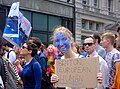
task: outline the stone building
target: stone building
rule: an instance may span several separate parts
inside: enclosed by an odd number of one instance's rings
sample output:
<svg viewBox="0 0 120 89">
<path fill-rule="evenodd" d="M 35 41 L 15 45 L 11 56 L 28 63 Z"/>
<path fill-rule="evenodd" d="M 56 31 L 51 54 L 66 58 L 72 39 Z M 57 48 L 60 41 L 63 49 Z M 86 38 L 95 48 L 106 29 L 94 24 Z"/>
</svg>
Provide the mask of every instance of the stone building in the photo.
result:
<svg viewBox="0 0 120 89">
<path fill-rule="evenodd" d="M 50 38 L 55 27 L 62 25 L 70 29 L 72 32 L 75 38 L 76 39 L 74 40 L 80 44 L 82 43 L 85 37 L 93 33 L 94 32 L 98 32 L 101 34 L 105 32 L 107 30 L 109 30 L 114 32 L 116 27 L 119 23 L 120 19 L 120 0 L 0 0 L 0 30 L 2 30 L 3 31 L 8 13 L 11 5 L 13 2 L 18 1 L 20 2 L 20 10 L 24 15 L 30 21 L 32 25 L 32 29 L 31 36 L 36 36 L 40 38 L 44 44 L 48 45 L 48 44 L 52 42 Z"/>
<path fill-rule="evenodd" d="M 94 32 L 99 32 L 101 34 L 109 30 L 110 31 L 111 31 L 115 32 L 116 28 L 116 27 L 119 23 L 120 17 L 120 0 L 74 0 L 76 1 L 75 4 L 75 8 L 76 8 L 75 10 L 76 14 L 75 19 L 76 17 L 76 41 L 80 43 L 82 43 L 85 37 L 93 33 Z"/>
<path fill-rule="evenodd" d="M 9 12 L 10 6 L 11 6 L 13 2 L 18 1 L 20 2 L 20 10 L 26 18 L 30 21 L 32 25 L 32 29 L 31 36 L 35 36 L 40 38 L 45 45 L 47 45 L 52 42 L 50 38 L 51 38 L 53 30 L 54 30 L 54 28 L 61 25 L 66 27 L 70 29 L 73 33 L 75 32 L 73 26 L 73 11 L 74 5 L 72 1 L 73 0 L 0 0 L 0 20 L 1 18 L 0 25 L 0 29 L 3 31 L 5 24 L 6 19 Z"/>
</svg>

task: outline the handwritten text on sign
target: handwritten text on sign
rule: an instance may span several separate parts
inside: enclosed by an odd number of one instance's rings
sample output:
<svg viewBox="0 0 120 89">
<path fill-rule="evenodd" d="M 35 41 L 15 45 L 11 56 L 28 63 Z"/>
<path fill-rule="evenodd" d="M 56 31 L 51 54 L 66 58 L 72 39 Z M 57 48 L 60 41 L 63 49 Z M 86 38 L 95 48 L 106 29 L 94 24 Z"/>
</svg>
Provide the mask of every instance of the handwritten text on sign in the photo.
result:
<svg viewBox="0 0 120 89">
<path fill-rule="evenodd" d="M 88 58 L 82 58 L 70 59 L 66 59 L 56 60 L 55 63 L 55 74 L 58 75 L 59 79 L 58 84 L 57 82 L 56 86 L 61 87 L 69 87 L 84 88 L 93 88 L 97 86 L 97 74 L 99 71 L 99 66 L 98 57 L 90 57 Z"/>
</svg>

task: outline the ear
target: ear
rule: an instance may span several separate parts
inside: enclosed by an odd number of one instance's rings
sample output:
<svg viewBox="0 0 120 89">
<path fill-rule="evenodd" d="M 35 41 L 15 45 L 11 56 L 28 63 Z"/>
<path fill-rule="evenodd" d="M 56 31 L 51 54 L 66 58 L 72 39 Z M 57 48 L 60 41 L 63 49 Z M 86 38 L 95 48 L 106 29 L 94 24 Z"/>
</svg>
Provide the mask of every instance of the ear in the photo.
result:
<svg viewBox="0 0 120 89">
<path fill-rule="evenodd" d="M 32 50 L 29 50 L 28 53 L 31 54 L 32 54 Z"/>
<path fill-rule="evenodd" d="M 96 39 L 96 43 L 98 43 L 98 39 Z"/>
</svg>

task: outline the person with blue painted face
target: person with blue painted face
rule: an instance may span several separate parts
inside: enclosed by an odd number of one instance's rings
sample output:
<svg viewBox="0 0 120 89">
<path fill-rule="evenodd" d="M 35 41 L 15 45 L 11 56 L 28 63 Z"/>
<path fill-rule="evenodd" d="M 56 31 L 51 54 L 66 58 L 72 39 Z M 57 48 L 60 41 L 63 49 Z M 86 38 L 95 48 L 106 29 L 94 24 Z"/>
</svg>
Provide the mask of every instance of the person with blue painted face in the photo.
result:
<svg viewBox="0 0 120 89">
<path fill-rule="evenodd" d="M 79 56 L 80 55 L 74 52 L 76 51 L 72 50 L 75 48 L 74 43 L 74 39 L 71 32 L 70 31 L 70 30 L 64 27 L 59 27 L 54 30 L 53 41 L 55 42 L 56 46 L 59 50 L 61 52 L 64 54 L 61 58 L 61 59 L 72 58 L 78 58 Z M 56 74 L 53 74 L 51 77 L 51 83 L 53 83 L 53 84 L 57 82 L 58 82 L 59 78 Z M 102 80 L 101 77 L 103 75 L 99 74 L 97 75 L 98 81 L 99 79 Z M 57 88 L 60 89 L 72 89 L 68 87 L 64 88 Z"/>
<path fill-rule="evenodd" d="M 79 58 L 77 57 L 80 56 L 73 51 L 73 47 L 76 47 L 72 44 L 74 44 L 74 37 L 73 39 L 72 34 L 67 28 L 63 27 L 61 27 L 57 28 L 54 32 L 54 39 L 56 46 L 58 49 L 59 51 L 60 49 L 60 53 L 61 52 L 65 55 L 61 58 L 63 59 L 64 58 L 73 58 L 71 57 L 75 58 Z"/>
<path fill-rule="evenodd" d="M 73 49 L 75 46 L 73 45 L 74 43 L 74 39 L 71 32 L 66 28 L 64 27 L 60 27 L 56 28 L 54 32 L 54 35 L 53 39 L 56 45 L 56 46 L 59 50 L 59 51 L 63 53 L 63 57 L 62 55 L 61 59 L 70 58 L 78 58 L 79 56 L 79 54 L 76 54 Z M 51 81 L 52 83 L 56 83 L 58 80 L 58 76 L 55 74 L 54 73 L 51 77 Z M 57 88 L 60 89 L 72 89 L 67 87 L 65 88 Z"/>
</svg>

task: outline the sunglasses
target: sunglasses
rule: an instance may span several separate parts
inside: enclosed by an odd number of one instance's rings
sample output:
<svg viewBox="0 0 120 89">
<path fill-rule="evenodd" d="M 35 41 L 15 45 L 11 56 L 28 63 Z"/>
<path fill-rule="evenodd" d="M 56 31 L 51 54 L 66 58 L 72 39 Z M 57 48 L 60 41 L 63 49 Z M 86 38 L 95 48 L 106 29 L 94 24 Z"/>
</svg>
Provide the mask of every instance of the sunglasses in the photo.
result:
<svg viewBox="0 0 120 89">
<path fill-rule="evenodd" d="M 95 43 L 84 43 L 83 46 L 91 46 Z"/>
</svg>

